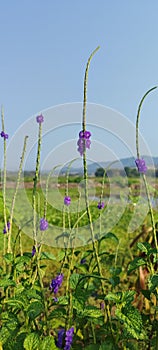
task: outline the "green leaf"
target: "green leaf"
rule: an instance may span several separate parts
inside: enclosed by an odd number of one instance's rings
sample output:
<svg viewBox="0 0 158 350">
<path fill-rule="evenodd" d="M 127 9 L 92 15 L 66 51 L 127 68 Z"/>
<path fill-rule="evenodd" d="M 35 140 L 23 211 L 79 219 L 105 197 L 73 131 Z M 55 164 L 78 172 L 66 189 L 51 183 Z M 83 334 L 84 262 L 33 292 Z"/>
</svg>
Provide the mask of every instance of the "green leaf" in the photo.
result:
<svg viewBox="0 0 158 350">
<path fill-rule="evenodd" d="M 121 293 L 117 293 L 115 294 L 111 292 L 110 292 L 106 295 L 105 300 L 113 301 L 115 303 L 120 303 L 121 297 Z"/>
<path fill-rule="evenodd" d="M 59 261 L 59 262 L 63 260 L 65 255 L 65 251 L 63 250 L 61 250 L 58 255 L 57 257 L 57 261 Z"/>
<path fill-rule="evenodd" d="M 24 349 L 27 350 L 34 350 L 38 349 L 39 343 L 39 337 L 37 333 L 31 333 L 28 335 L 27 336 L 24 341 Z"/>
<path fill-rule="evenodd" d="M 83 317 L 86 316 L 84 317 L 97 318 L 104 316 L 102 314 L 102 311 L 96 307 L 94 306 L 89 306 L 85 307 L 83 313 L 82 312 Z"/>
<path fill-rule="evenodd" d="M 11 253 L 6 253 L 3 257 L 7 263 L 12 263 L 13 261 L 13 254 Z"/>
<path fill-rule="evenodd" d="M 118 238 L 114 233 L 110 232 L 106 233 L 100 240 L 100 242 L 105 239 L 113 239 L 111 240 L 116 241 L 114 242 L 118 244 L 119 243 L 119 239 Z"/>
<path fill-rule="evenodd" d="M 124 328 L 128 335 L 130 334 L 133 338 L 142 340 L 147 338 L 146 337 L 144 330 L 143 332 L 143 327 L 142 320 L 141 316 L 138 310 L 134 307 L 132 305 L 128 305 L 128 306 L 121 309 L 119 308 L 116 309 L 115 312 L 116 317 L 120 320 L 121 323 L 123 323 Z"/>
<path fill-rule="evenodd" d="M 18 321 L 16 315 L 15 315 L 11 313 L 4 312 L 3 314 L 2 312 L 1 318 L 3 321 L 3 325 L 0 330 L 0 342 L 3 344 L 5 344 L 11 340 L 13 336 L 15 336 L 17 332 L 18 326 Z"/>
<path fill-rule="evenodd" d="M 49 315 L 48 319 L 51 320 L 49 319 L 59 318 L 57 319 L 61 318 L 64 318 L 66 315 L 66 310 L 63 308 L 56 308 L 58 309 L 54 309 Z"/>
<path fill-rule="evenodd" d="M 114 346 L 114 345 L 111 340 L 111 343 L 109 340 L 107 343 L 107 341 L 103 343 L 102 343 L 99 348 L 99 350 L 115 350 L 119 348 L 116 346 Z"/>
<path fill-rule="evenodd" d="M 44 308 L 43 309 L 43 305 L 42 303 L 38 301 L 33 301 L 35 302 L 32 302 L 29 306 L 27 311 L 29 318 L 33 320 L 34 319 L 42 313 Z"/>
<path fill-rule="evenodd" d="M 139 267 L 140 266 L 146 265 L 147 261 L 146 263 L 146 260 L 140 257 L 136 257 L 129 265 L 128 270 L 128 274 Z"/>
<path fill-rule="evenodd" d="M 40 344 L 39 350 L 58 350 L 58 349 L 55 344 L 54 338 L 52 336 L 48 336 L 44 338 Z"/>
<path fill-rule="evenodd" d="M 56 258 L 54 254 L 49 252 L 42 252 L 40 258 L 40 260 L 46 259 L 51 260 L 56 260 Z"/>
<path fill-rule="evenodd" d="M 70 288 L 75 289 L 76 289 L 76 287 L 80 278 L 80 274 L 76 273 L 73 273 L 70 278 Z"/>
<path fill-rule="evenodd" d="M 0 287 L 4 287 L 5 288 L 11 286 L 16 286 L 16 284 L 13 280 L 9 280 L 11 279 L 4 277 L 6 278 L 2 278 L 0 281 Z"/>
<path fill-rule="evenodd" d="M 149 283 L 149 288 L 151 292 L 154 292 L 158 286 L 158 274 L 155 274 L 150 278 Z"/>
<path fill-rule="evenodd" d="M 99 350 L 99 345 L 95 344 L 92 344 L 87 346 L 83 349 L 86 350 Z"/>
<path fill-rule="evenodd" d="M 150 254 L 151 246 L 148 242 L 143 242 L 145 243 L 138 242 L 137 245 L 138 249 L 142 252 L 143 252 L 147 255 L 149 255 Z"/>
</svg>

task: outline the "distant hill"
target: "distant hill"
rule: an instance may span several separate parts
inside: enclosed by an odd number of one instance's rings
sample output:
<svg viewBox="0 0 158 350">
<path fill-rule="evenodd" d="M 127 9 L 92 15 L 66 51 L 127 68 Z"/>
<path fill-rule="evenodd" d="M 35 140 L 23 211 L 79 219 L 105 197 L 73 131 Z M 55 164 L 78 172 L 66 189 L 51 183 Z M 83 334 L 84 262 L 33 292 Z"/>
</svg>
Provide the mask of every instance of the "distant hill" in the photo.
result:
<svg viewBox="0 0 158 350">
<path fill-rule="evenodd" d="M 120 169 L 126 167 L 136 168 L 135 162 L 135 158 L 134 157 L 130 157 L 128 158 L 124 158 L 112 165 L 111 168 Z M 92 175 L 93 174 L 95 173 L 96 169 L 100 167 L 107 168 L 112 162 L 110 161 L 108 162 L 101 162 L 88 164 L 88 173 Z M 144 159 L 149 169 L 150 168 L 158 168 L 158 157 L 152 157 L 152 158 L 148 156 L 143 156 L 142 158 Z M 72 167 L 70 171 L 71 174 L 83 174 L 83 168 Z M 66 173 L 67 169 L 67 165 L 66 167 L 63 167 L 60 173 L 62 174 Z"/>
</svg>

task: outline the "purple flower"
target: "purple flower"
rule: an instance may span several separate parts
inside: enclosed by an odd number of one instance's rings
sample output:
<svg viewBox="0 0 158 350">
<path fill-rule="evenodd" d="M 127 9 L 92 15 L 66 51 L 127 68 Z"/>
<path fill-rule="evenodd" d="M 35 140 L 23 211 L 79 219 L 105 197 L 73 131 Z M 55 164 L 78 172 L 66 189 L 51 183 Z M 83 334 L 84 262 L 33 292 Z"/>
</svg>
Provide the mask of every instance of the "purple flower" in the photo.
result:
<svg viewBox="0 0 158 350">
<path fill-rule="evenodd" d="M 65 330 L 64 329 L 60 329 L 58 332 L 58 339 L 56 343 L 57 347 L 61 349 L 62 349 L 63 345 L 63 341 Z"/>
<path fill-rule="evenodd" d="M 36 117 L 36 119 L 37 123 L 41 124 L 44 120 L 44 118 L 42 114 Z"/>
<path fill-rule="evenodd" d="M 41 218 L 40 221 L 40 230 L 43 231 L 47 230 L 48 228 L 48 224 L 47 220 L 46 220 L 43 218 Z"/>
<path fill-rule="evenodd" d="M 68 206 L 69 206 L 71 202 L 71 198 L 69 196 L 65 196 L 64 200 L 64 204 Z"/>
<path fill-rule="evenodd" d="M 9 137 L 8 133 L 7 135 L 3 130 L 0 135 L 1 135 L 1 137 L 5 138 L 3 139 L 8 139 Z"/>
<path fill-rule="evenodd" d="M 58 291 L 58 290 L 62 283 L 63 279 L 63 274 L 59 274 L 55 279 L 52 279 L 52 281 L 50 285 L 50 289 L 54 292 L 55 295 Z"/>
<path fill-rule="evenodd" d="M 86 263 L 86 259 L 84 258 L 83 257 L 80 261 L 80 264 L 85 264 Z"/>
<path fill-rule="evenodd" d="M 66 331 L 65 341 L 65 345 L 64 350 L 70 350 L 72 342 L 74 330 L 74 327 L 71 327 L 70 329 Z"/>
<path fill-rule="evenodd" d="M 90 149 L 91 142 L 90 139 L 91 135 L 90 131 L 80 131 L 79 134 L 79 138 L 77 143 L 78 147 L 78 149 L 77 149 L 79 152 L 81 156 L 82 156 L 86 148 Z"/>
<path fill-rule="evenodd" d="M 54 302 L 58 302 L 58 298 L 57 297 L 53 297 Z"/>
<path fill-rule="evenodd" d="M 97 206 L 98 209 L 103 209 L 104 207 L 104 202 L 99 202 Z"/>
<path fill-rule="evenodd" d="M 34 247 L 33 245 L 32 252 L 32 257 L 35 255 L 36 251 L 35 245 Z"/>
<path fill-rule="evenodd" d="M 7 224 L 7 228 L 6 227 L 4 227 L 3 232 L 5 235 L 7 233 L 7 229 L 8 229 L 9 232 L 10 228 L 10 222 L 8 220 Z"/>
<path fill-rule="evenodd" d="M 144 159 L 139 159 L 139 158 L 135 160 L 135 162 L 139 172 L 145 174 L 147 170 L 147 167 L 145 163 Z"/>
<path fill-rule="evenodd" d="M 91 137 L 91 133 L 88 131 L 80 131 L 79 134 L 79 138 L 81 139 L 85 138 L 83 139 L 89 139 Z"/>
</svg>

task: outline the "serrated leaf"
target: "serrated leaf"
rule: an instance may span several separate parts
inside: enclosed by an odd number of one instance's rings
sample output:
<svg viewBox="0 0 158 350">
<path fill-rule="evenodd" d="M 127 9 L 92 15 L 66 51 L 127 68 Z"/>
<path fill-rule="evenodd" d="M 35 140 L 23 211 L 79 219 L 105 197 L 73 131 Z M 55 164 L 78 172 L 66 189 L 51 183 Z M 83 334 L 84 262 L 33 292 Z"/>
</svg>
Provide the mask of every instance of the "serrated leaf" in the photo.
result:
<svg viewBox="0 0 158 350">
<path fill-rule="evenodd" d="M 143 330 L 142 319 L 140 314 L 138 310 L 132 306 L 130 305 L 131 306 L 127 305 L 129 306 L 121 309 L 119 308 L 118 307 L 115 311 L 115 314 L 118 319 L 119 319 L 121 323 L 123 322 L 124 327 L 128 334 L 130 334 L 133 338 L 142 340 L 146 338 L 146 336 Z"/>
<path fill-rule="evenodd" d="M 55 344 L 54 338 L 52 336 L 48 336 L 44 338 L 40 344 L 39 350 L 58 350 L 58 349 Z"/>
<path fill-rule="evenodd" d="M 49 252 L 42 252 L 40 258 L 40 260 L 46 259 L 51 260 L 56 260 L 56 258 L 54 254 Z"/>
<path fill-rule="evenodd" d="M 96 307 L 92 306 L 89 306 L 85 308 L 82 314 L 84 318 L 85 317 L 96 318 L 102 317 L 102 313 L 101 310 Z"/>
<path fill-rule="evenodd" d="M 5 300 L 5 304 L 6 303 L 11 306 L 16 308 L 17 310 L 21 310 L 25 308 L 26 304 L 25 302 L 27 301 L 24 299 L 22 301 L 22 297 L 21 299 L 20 296 L 17 298 L 10 298 L 7 300 Z"/>
<path fill-rule="evenodd" d="M 115 293 L 110 292 L 106 295 L 105 300 L 107 300 L 112 301 L 116 303 L 120 303 L 121 295 L 121 293 L 113 294 Z"/>
<path fill-rule="evenodd" d="M 28 335 L 27 336 L 24 341 L 24 349 L 27 350 L 34 350 L 38 349 L 39 343 L 39 337 L 37 333 L 31 333 Z"/>
<path fill-rule="evenodd" d="M 128 274 L 139 267 L 140 266 L 146 265 L 146 260 L 140 257 L 137 257 L 129 264 L 128 269 Z"/>
<path fill-rule="evenodd" d="M 30 318 L 31 319 L 33 320 L 34 319 L 38 316 L 43 312 L 43 305 L 42 303 L 38 301 L 33 301 L 35 302 L 32 302 L 29 306 L 27 311 L 28 315 Z"/>
</svg>

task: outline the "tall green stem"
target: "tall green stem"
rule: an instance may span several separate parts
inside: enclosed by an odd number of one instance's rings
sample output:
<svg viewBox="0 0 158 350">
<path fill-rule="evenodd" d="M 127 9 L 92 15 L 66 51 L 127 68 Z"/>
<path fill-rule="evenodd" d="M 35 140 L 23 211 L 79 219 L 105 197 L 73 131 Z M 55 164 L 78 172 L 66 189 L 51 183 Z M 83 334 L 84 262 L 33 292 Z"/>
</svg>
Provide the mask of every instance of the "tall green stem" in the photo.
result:
<svg viewBox="0 0 158 350">
<path fill-rule="evenodd" d="M 143 174 L 143 179 L 146 191 L 148 203 L 150 215 L 151 217 L 151 222 L 153 230 L 153 233 L 155 245 L 157 251 L 158 253 L 158 248 L 157 237 L 155 223 L 153 211 L 151 201 L 149 189 L 145 174 Z M 136 144 L 137 158 L 140 159 L 139 144 L 139 125 L 140 113 L 143 102 L 148 94 L 152 91 L 156 89 L 158 87 L 156 86 L 147 91 L 141 100 L 138 109 L 136 123 Z"/>
<path fill-rule="evenodd" d="M 87 166 L 86 151 L 86 147 L 84 147 L 83 158 L 84 177 L 85 185 L 85 200 L 87 215 L 89 223 L 91 235 L 93 250 L 97 265 L 99 275 L 103 278 L 101 266 L 99 259 L 98 251 L 96 242 L 95 241 L 92 219 L 89 203 L 88 188 L 88 175 Z M 98 46 L 92 53 L 89 58 L 87 64 L 85 73 L 84 84 L 84 91 L 83 112 L 83 118 L 82 127 L 84 133 L 86 130 L 86 114 L 87 94 L 87 93 L 88 72 L 91 60 L 93 56 L 97 51 L 99 48 Z M 106 301 L 105 305 L 106 309 L 106 312 L 105 319 L 107 314 L 107 320 L 109 321 L 112 337 L 114 336 L 111 321 L 111 317 L 108 303 Z M 101 278 L 101 283 L 103 294 L 105 294 L 105 291 L 103 279 Z"/>
<path fill-rule="evenodd" d="M 15 190 L 12 201 L 10 216 L 10 229 L 8 233 L 8 252 L 10 252 L 12 251 L 11 247 L 11 243 L 12 227 L 13 216 L 15 204 L 17 194 L 20 181 L 22 169 L 23 164 L 24 160 L 24 156 L 25 156 L 27 142 L 28 136 L 25 136 L 24 141 L 23 149 L 20 163 L 19 168 L 17 179 Z"/>
<path fill-rule="evenodd" d="M 3 149 L 3 153 L 4 157 L 3 162 L 3 208 L 4 224 L 8 235 L 7 219 L 6 210 L 6 163 L 7 159 L 6 154 L 6 140 L 4 137 Z M 2 105 L 1 109 L 1 113 L 2 131 L 6 132 L 5 131 L 4 118 L 4 110 Z M 6 235 L 4 235 L 4 246 L 3 251 L 5 256 L 6 250 Z"/>
</svg>

